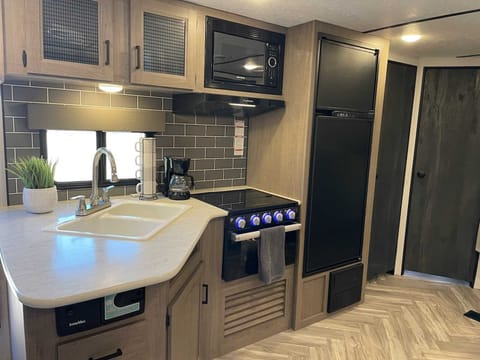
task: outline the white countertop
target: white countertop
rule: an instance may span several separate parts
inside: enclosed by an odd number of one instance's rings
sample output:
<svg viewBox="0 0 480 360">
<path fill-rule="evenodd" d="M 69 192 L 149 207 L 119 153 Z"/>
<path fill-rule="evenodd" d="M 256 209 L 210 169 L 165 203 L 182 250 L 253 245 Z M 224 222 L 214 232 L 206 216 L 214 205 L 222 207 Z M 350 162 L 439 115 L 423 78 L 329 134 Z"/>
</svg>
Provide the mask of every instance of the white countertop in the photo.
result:
<svg viewBox="0 0 480 360">
<path fill-rule="evenodd" d="M 14 206 L 0 210 L 0 253 L 4 271 L 11 288 L 22 303 L 28 306 L 38 308 L 51 308 L 83 301 L 139 287 L 148 286 L 166 281 L 174 277 L 182 268 L 211 219 L 226 216 L 228 212 L 194 199 L 179 202 L 167 199 L 159 199 L 147 203 L 168 202 L 192 205 L 185 213 L 147 240 L 127 240 L 69 235 L 42 230 L 47 226 L 56 223 L 60 218 L 72 215 L 77 207 L 78 201 L 59 202 L 55 211 L 47 214 L 31 214 L 26 212 L 22 206 Z M 136 201 L 129 197 L 111 199 L 113 204 L 125 201 Z"/>
</svg>

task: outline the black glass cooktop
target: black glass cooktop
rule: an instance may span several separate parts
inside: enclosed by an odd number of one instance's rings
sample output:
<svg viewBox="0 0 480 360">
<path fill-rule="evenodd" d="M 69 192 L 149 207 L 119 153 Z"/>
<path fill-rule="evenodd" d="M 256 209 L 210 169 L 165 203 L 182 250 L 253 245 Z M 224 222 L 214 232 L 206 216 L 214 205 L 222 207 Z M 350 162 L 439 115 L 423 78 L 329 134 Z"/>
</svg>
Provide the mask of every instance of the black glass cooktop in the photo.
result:
<svg viewBox="0 0 480 360">
<path fill-rule="evenodd" d="M 232 213 L 244 211 L 256 211 L 269 210 L 278 207 L 298 206 L 297 202 L 281 197 L 253 189 L 246 189 L 242 190 L 237 190 L 218 192 L 212 192 L 196 194 L 192 194 L 193 197 L 210 204 L 219 207 Z"/>
</svg>

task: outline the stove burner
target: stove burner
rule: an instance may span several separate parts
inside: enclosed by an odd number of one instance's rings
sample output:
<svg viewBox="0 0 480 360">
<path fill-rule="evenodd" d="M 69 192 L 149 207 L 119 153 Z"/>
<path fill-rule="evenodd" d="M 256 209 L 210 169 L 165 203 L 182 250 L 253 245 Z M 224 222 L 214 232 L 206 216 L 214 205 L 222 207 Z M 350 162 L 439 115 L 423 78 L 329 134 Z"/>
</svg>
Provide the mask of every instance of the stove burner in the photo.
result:
<svg viewBox="0 0 480 360">
<path fill-rule="evenodd" d="M 299 206 L 296 202 L 288 199 L 253 189 L 246 189 L 242 190 L 237 190 L 218 192 L 211 192 L 192 195 L 193 197 L 228 211 L 231 214 L 236 214 L 245 211 L 258 211 L 270 209 L 270 210 L 276 207 Z"/>
</svg>

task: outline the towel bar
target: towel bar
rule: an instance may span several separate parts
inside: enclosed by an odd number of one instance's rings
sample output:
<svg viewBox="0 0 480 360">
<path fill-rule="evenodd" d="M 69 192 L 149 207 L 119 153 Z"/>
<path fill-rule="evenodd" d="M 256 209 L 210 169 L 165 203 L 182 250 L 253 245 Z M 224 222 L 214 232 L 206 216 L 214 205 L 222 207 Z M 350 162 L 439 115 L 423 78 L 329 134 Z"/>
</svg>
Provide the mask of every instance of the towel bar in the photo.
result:
<svg viewBox="0 0 480 360">
<path fill-rule="evenodd" d="M 237 242 L 238 242 L 255 239 L 260 237 L 260 231 L 254 231 L 252 232 L 243 233 L 241 234 L 231 233 L 231 237 L 232 241 Z M 300 223 L 296 223 L 294 224 L 286 225 L 285 228 L 285 232 L 297 231 L 301 229 L 301 225 Z"/>
</svg>

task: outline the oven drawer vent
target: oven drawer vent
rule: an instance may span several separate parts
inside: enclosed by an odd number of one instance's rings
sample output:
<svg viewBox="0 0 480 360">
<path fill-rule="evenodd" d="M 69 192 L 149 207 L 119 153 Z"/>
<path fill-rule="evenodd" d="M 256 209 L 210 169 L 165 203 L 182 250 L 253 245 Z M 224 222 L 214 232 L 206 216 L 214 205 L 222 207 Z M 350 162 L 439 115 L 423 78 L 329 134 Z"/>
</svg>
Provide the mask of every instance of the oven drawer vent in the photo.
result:
<svg viewBox="0 0 480 360">
<path fill-rule="evenodd" d="M 224 336 L 231 335 L 241 331 L 266 322 L 275 319 L 285 316 L 286 312 L 286 280 L 282 280 L 267 286 L 263 286 L 226 296 L 225 301 Z"/>
</svg>

